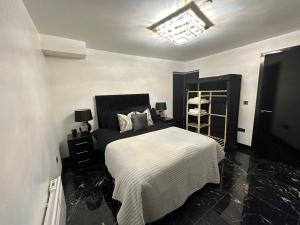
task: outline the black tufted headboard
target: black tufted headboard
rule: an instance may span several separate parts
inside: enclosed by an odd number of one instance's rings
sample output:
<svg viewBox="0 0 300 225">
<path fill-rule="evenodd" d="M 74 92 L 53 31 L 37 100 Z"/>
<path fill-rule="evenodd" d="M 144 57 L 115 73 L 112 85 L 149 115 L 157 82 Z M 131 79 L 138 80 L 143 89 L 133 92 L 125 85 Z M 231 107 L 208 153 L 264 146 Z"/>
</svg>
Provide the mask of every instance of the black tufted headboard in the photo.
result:
<svg viewBox="0 0 300 225">
<path fill-rule="evenodd" d="M 102 121 L 100 120 L 104 117 L 102 115 L 108 112 L 121 111 L 126 109 L 131 108 L 142 106 L 146 106 L 150 105 L 149 94 L 128 94 L 124 95 L 107 95 L 95 96 L 96 109 L 97 113 L 98 121 L 99 128 L 101 128 Z"/>
</svg>

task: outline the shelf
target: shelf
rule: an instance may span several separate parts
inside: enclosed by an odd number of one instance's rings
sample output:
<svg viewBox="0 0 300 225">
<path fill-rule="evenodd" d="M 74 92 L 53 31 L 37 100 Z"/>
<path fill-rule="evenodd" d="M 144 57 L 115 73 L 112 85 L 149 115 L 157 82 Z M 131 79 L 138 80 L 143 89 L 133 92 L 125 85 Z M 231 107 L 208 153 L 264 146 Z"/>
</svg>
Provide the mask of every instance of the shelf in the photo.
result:
<svg viewBox="0 0 300 225">
<path fill-rule="evenodd" d="M 188 104 L 193 105 L 199 105 L 199 103 L 189 102 L 188 103 Z"/>
<path fill-rule="evenodd" d="M 188 126 L 191 127 L 198 128 L 198 124 L 196 123 L 188 123 Z"/>
<path fill-rule="evenodd" d="M 210 97 L 225 97 L 226 99 L 227 95 L 213 95 Z"/>
<path fill-rule="evenodd" d="M 193 105 L 197 105 L 201 104 L 201 105 L 205 104 L 209 104 L 210 102 L 201 103 L 197 102 L 199 103 L 193 102 L 188 102 L 188 104 Z"/>
<path fill-rule="evenodd" d="M 196 114 L 188 113 L 189 116 L 193 116 L 198 117 L 198 114 Z M 200 115 L 200 117 L 205 116 L 210 114 L 208 113 L 203 113 Z"/>
<path fill-rule="evenodd" d="M 200 129 L 206 127 L 210 126 L 208 125 L 210 124 L 203 123 L 201 124 L 200 125 Z"/>
<path fill-rule="evenodd" d="M 216 114 L 215 114 L 211 114 L 211 116 L 224 117 L 225 119 L 226 115 Z"/>
<path fill-rule="evenodd" d="M 188 113 L 189 116 L 193 116 L 198 117 L 198 114 L 194 114 Z"/>
<path fill-rule="evenodd" d="M 198 128 L 198 124 L 196 123 L 188 123 L 188 125 L 189 127 Z M 210 126 L 208 125 L 210 124 L 203 123 L 201 124 L 200 125 L 200 129 L 206 127 Z"/>
<path fill-rule="evenodd" d="M 204 132 L 204 130 L 200 130 L 207 127 L 207 132 L 205 128 L 205 132 L 204 136 L 205 135 L 210 137 L 220 144 L 220 145 L 224 147 L 226 139 L 225 137 L 226 135 L 227 112 L 227 105 L 226 107 L 226 111 L 225 115 L 222 114 L 212 113 L 212 108 L 214 103 L 211 99 L 218 98 L 224 98 L 225 101 L 227 97 L 227 90 L 207 90 L 205 91 L 188 91 L 187 97 L 186 112 L 186 125 L 187 123 L 186 129 L 192 128 L 196 129 L 196 132 L 201 134 L 201 131 Z M 210 136 L 211 132 L 211 125 L 216 118 L 217 117 L 224 118 L 224 139 L 212 136 Z M 197 108 L 196 113 L 190 113 L 189 110 L 193 108 Z M 206 123 L 202 123 L 202 116 L 208 116 L 205 121 Z M 193 122 L 189 122 L 190 117 L 194 117 Z M 207 109 L 207 113 L 202 113 L 200 112 Z M 193 97 L 197 95 L 197 98 Z M 208 102 L 202 102 L 206 100 Z"/>
<path fill-rule="evenodd" d="M 188 92 L 197 93 L 195 92 L 200 93 L 215 93 L 213 92 L 221 93 L 225 93 L 228 91 L 226 90 L 205 90 L 201 91 L 190 91 Z"/>
</svg>

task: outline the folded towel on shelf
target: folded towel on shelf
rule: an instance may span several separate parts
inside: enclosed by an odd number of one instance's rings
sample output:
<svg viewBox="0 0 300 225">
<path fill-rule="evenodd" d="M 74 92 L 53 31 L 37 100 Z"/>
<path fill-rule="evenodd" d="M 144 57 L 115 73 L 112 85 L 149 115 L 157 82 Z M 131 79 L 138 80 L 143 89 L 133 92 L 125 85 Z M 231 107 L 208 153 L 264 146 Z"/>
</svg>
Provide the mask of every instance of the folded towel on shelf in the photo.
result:
<svg viewBox="0 0 300 225">
<path fill-rule="evenodd" d="M 192 108 L 194 109 L 189 109 L 189 111 L 195 111 L 199 112 L 199 108 Z M 208 112 L 206 110 L 202 109 L 201 108 L 200 112 Z"/>
<path fill-rule="evenodd" d="M 198 115 L 199 113 L 199 108 L 195 108 L 193 109 L 189 109 L 188 113 L 189 111 L 189 114 Z M 201 114 L 206 114 L 207 112 L 207 110 L 202 109 L 200 110 Z"/>
<path fill-rule="evenodd" d="M 195 104 L 199 103 L 199 99 L 200 101 L 199 97 L 193 97 L 195 98 L 191 98 L 187 101 L 190 103 L 197 103 Z"/>
<path fill-rule="evenodd" d="M 209 103 L 209 100 L 204 98 L 202 98 L 200 102 L 201 104 L 205 103 Z"/>
<path fill-rule="evenodd" d="M 199 113 L 199 109 L 189 109 L 189 114 L 197 115 Z"/>
<path fill-rule="evenodd" d="M 190 98 L 188 101 L 188 103 L 193 103 L 198 104 L 199 103 L 199 99 L 201 104 L 208 103 L 209 103 L 209 100 L 205 98 L 201 98 L 201 101 L 199 97 L 193 97 L 195 98 Z"/>
</svg>

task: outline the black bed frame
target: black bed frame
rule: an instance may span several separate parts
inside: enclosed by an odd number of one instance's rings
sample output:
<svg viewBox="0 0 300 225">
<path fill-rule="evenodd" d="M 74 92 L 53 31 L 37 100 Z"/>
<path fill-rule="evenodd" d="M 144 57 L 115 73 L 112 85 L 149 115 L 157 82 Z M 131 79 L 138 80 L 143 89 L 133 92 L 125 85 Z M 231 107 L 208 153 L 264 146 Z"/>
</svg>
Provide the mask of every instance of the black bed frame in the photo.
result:
<svg viewBox="0 0 300 225">
<path fill-rule="evenodd" d="M 96 110 L 99 128 L 102 128 L 101 123 L 102 114 L 108 112 L 120 111 L 125 109 L 137 107 L 150 105 L 150 103 L 149 94 L 125 94 L 123 95 L 107 95 L 95 96 Z"/>
</svg>

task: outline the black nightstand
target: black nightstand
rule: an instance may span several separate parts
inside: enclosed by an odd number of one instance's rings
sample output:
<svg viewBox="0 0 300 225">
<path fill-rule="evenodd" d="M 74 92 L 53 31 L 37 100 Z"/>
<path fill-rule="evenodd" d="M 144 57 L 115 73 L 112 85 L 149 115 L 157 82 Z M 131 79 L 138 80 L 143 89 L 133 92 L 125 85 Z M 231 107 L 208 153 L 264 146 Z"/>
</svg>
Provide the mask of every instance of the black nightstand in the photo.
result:
<svg viewBox="0 0 300 225">
<path fill-rule="evenodd" d="M 79 133 L 76 137 L 73 137 L 73 135 L 69 133 L 67 139 L 69 151 L 71 159 L 72 166 L 77 167 L 83 167 L 90 164 L 92 161 L 93 146 L 93 142 L 92 135 L 90 134 L 85 134 L 83 135 Z"/>
<path fill-rule="evenodd" d="M 172 126 L 174 125 L 174 122 L 173 118 L 167 117 L 163 117 L 162 119 L 160 116 L 159 121 L 160 121 L 168 124 Z"/>
</svg>

